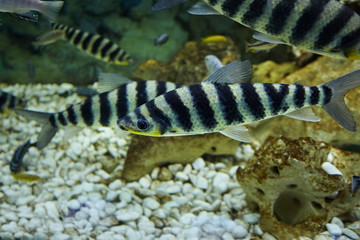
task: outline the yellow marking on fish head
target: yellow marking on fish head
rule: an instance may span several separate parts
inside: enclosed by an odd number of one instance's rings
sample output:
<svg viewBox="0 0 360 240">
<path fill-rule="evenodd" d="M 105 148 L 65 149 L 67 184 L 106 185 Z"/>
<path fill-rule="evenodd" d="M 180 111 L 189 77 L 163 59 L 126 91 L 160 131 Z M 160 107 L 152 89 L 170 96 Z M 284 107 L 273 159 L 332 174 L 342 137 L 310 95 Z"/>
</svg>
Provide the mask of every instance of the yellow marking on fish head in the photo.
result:
<svg viewBox="0 0 360 240">
<path fill-rule="evenodd" d="M 227 38 L 225 36 L 221 35 L 214 35 L 210 36 L 207 37 L 203 38 L 202 38 L 201 42 L 206 44 L 209 43 L 216 43 L 227 42 Z"/>
<path fill-rule="evenodd" d="M 360 55 L 358 51 L 353 49 L 346 49 L 344 52 L 345 58 L 349 60 L 360 60 Z"/>
<path fill-rule="evenodd" d="M 160 137 L 162 136 L 161 132 L 157 129 L 153 129 L 155 130 L 150 132 L 137 131 L 129 128 L 125 128 L 124 126 L 124 130 L 134 134 L 148 136 L 156 137 Z"/>
<path fill-rule="evenodd" d="M 21 181 L 32 182 L 41 180 L 41 178 L 39 176 L 31 174 L 19 173 L 15 173 L 11 175 L 17 180 Z"/>
</svg>

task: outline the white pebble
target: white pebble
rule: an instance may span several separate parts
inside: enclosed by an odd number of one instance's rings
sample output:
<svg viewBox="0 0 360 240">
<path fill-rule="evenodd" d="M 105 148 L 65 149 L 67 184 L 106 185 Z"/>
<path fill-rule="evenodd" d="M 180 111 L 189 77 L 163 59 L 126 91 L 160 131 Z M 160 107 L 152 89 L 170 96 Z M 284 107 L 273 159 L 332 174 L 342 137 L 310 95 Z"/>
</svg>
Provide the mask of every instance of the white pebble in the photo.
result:
<svg viewBox="0 0 360 240">
<path fill-rule="evenodd" d="M 341 228 L 344 228 L 344 224 L 338 217 L 334 217 L 331 222 L 332 224 L 336 224 L 337 225 Z"/>
<path fill-rule="evenodd" d="M 150 187 L 151 183 L 151 181 L 146 177 L 142 177 L 139 181 L 140 186 L 146 189 Z"/>
<path fill-rule="evenodd" d="M 245 221 L 251 224 L 255 224 L 259 222 L 260 216 L 260 214 L 254 213 L 250 214 L 248 214 L 244 215 L 244 221 Z"/>
<path fill-rule="evenodd" d="M 159 208 L 160 206 L 160 204 L 154 199 L 150 197 L 146 198 L 143 201 L 143 207 L 148 208 L 152 210 L 155 210 Z"/>
<path fill-rule="evenodd" d="M 231 233 L 230 233 L 227 232 L 223 234 L 222 237 L 223 240 L 234 240 L 234 239 Z"/>
<path fill-rule="evenodd" d="M 142 208 L 140 207 L 133 206 L 129 206 L 129 207 L 125 209 L 121 209 L 116 212 L 115 214 L 116 218 L 120 221 L 132 221 L 137 219 L 141 217 L 142 213 Z"/>
<path fill-rule="evenodd" d="M 70 239 L 70 236 L 68 234 L 58 233 L 54 235 L 49 239 L 52 240 L 66 240 Z"/>
<path fill-rule="evenodd" d="M 192 164 L 194 170 L 199 170 L 203 169 L 206 165 L 204 160 L 201 158 L 197 158 Z"/>
<path fill-rule="evenodd" d="M 106 198 L 106 201 L 110 202 L 115 201 L 118 196 L 118 193 L 114 191 L 109 191 L 106 195 L 105 200 Z"/>
<path fill-rule="evenodd" d="M 7 232 L 16 233 L 18 231 L 18 227 L 16 223 L 13 221 L 8 224 L 5 224 L 1 226 L 1 230 Z"/>
<path fill-rule="evenodd" d="M 117 180 L 114 181 L 110 183 L 108 187 L 109 187 L 110 190 L 114 190 L 121 189 L 123 184 L 122 183 L 121 181 L 117 179 Z"/>
<path fill-rule="evenodd" d="M 184 182 L 189 180 L 189 178 L 188 174 L 187 174 L 183 172 L 178 172 L 175 174 L 175 178 L 178 180 L 180 180 Z"/>
<path fill-rule="evenodd" d="M 175 184 L 172 184 L 166 188 L 166 192 L 169 194 L 173 194 L 180 193 L 181 191 L 181 187 L 179 185 Z"/>
<path fill-rule="evenodd" d="M 195 215 L 191 213 L 187 213 L 181 216 L 179 221 L 184 225 L 190 225 L 195 217 Z"/>
<path fill-rule="evenodd" d="M 74 199 L 72 200 L 70 200 L 67 204 L 68 208 L 72 210 L 76 210 L 80 209 L 80 202 L 78 200 Z"/>
<path fill-rule="evenodd" d="M 202 189 L 207 189 L 208 185 L 208 184 L 207 180 L 203 177 L 194 175 L 191 174 L 190 176 L 190 180 L 195 187 Z"/>
<path fill-rule="evenodd" d="M 63 224 L 61 222 L 57 222 L 49 221 L 47 223 L 49 227 L 49 230 L 53 233 L 62 232 L 64 229 Z"/>
<path fill-rule="evenodd" d="M 234 238 L 245 238 L 248 234 L 248 232 L 246 228 L 241 225 L 238 225 L 234 227 L 232 231 L 232 234 Z"/>
<path fill-rule="evenodd" d="M 73 142 L 70 144 L 70 148 L 75 155 L 79 156 L 82 152 L 82 147 L 81 143 L 77 142 Z"/>
<path fill-rule="evenodd" d="M 59 214 L 56 206 L 54 202 L 49 201 L 45 203 L 45 207 L 47 212 L 47 214 L 50 218 L 57 219 L 55 220 L 59 219 Z"/>
<path fill-rule="evenodd" d="M 266 232 L 265 232 L 262 237 L 263 240 L 277 240 L 275 237 L 270 234 Z"/>
<path fill-rule="evenodd" d="M 353 231 L 347 228 L 343 228 L 342 231 L 343 234 L 351 238 L 352 239 L 359 239 L 359 236 Z"/>
<path fill-rule="evenodd" d="M 329 175 L 343 175 L 334 165 L 329 162 L 324 162 L 321 166 L 324 171 Z"/>
<path fill-rule="evenodd" d="M 216 174 L 213 180 L 214 191 L 221 194 L 227 191 L 228 190 L 228 186 L 230 179 L 229 175 L 220 172 Z"/>
<path fill-rule="evenodd" d="M 329 223 L 327 223 L 326 226 L 327 229 L 330 234 L 333 235 L 338 236 L 342 234 L 342 230 L 341 229 L 338 225 Z"/>
<path fill-rule="evenodd" d="M 82 211 L 79 211 L 75 213 L 75 219 L 78 220 L 83 220 L 88 218 L 88 214 L 86 212 Z"/>
<path fill-rule="evenodd" d="M 4 216 L 7 220 L 11 221 L 15 221 L 15 223 L 18 219 L 17 215 L 13 212 L 9 212 L 4 215 Z"/>
<path fill-rule="evenodd" d="M 193 227 L 189 229 L 186 229 L 183 231 L 185 235 L 185 239 L 199 239 L 199 238 L 201 235 L 201 231 L 199 227 Z"/>
<path fill-rule="evenodd" d="M 88 194 L 88 197 L 89 201 L 93 202 L 94 203 L 95 203 L 101 200 L 102 199 L 102 195 L 100 193 L 96 192 L 92 192 Z"/>
</svg>

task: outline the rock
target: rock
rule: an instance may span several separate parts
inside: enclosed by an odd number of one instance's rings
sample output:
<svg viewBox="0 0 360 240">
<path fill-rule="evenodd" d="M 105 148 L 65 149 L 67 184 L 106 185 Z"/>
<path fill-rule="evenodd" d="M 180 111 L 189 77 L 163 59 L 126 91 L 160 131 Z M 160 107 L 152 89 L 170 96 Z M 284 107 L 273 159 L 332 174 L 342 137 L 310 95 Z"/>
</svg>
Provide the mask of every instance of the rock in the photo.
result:
<svg viewBox="0 0 360 240">
<path fill-rule="evenodd" d="M 351 211 L 358 202 L 360 196 L 359 191 L 351 194 L 351 175 L 358 175 L 360 171 L 360 155 L 356 153 L 343 151 L 325 143 L 315 141 L 310 138 L 301 138 L 297 140 L 290 140 L 286 138 L 269 138 L 255 154 L 253 158 L 244 169 L 238 167 L 237 176 L 238 180 L 246 195 L 249 205 L 256 206 L 261 214 L 260 225 L 263 231 L 270 233 L 278 239 L 297 238 L 301 236 L 312 237 L 317 233 L 324 231 L 325 224 L 329 222 L 335 216 Z M 343 175 L 328 175 L 322 168 L 322 164 L 327 161 L 330 152 L 333 156 L 333 165 L 343 173 Z"/>
</svg>

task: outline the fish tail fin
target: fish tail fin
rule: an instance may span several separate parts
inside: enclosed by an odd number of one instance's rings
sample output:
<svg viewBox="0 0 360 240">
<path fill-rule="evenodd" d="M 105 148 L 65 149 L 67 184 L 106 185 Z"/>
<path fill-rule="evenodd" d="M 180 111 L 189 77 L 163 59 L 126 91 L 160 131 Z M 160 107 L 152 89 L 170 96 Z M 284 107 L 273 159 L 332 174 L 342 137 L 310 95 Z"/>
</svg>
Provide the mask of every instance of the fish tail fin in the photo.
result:
<svg viewBox="0 0 360 240">
<path fill-rule="evenodd" d="M 330 100 L 327 104 L 323 105 L 324 110 L 336 121 L 343 127 L 348 130 L 355 132 L 356 130 L 356 122 L 353 116 L 350 111 L 347 107 L 344 100 L 345 95 L 351 90 L 355 88 L 360 87 L 360 70 L 358 70 L 343 76 L 327 83 L 320 85 L 321 86 L 325 86 L 331 89 L 331 96 Z"/>
<path fill-rule="evenodd" d="M 55 135 L 58 129 L 58 128 L 53 126 L 50 121 L 50 116 L 54 114 L 53 113 L 41 112 L 34 111 L 22 109 L 15 109 L 16 112 L 22 116 L 28 119 L 36 121 L 41 124 L 42 124 L 42 128 L 37 141 L 36 146 L 39 150 L 45 147 L 51 140 Z"/>
<path fill-rule="evenodd" d="M 42 1 L 42 5 L 43 3 L 42 9 L 39 10 L 44 16 L 47 19 L 51 22 L 55 22 L 58 12 L 60 11 L 64 3 L 63 1 Z"/>
</svg>

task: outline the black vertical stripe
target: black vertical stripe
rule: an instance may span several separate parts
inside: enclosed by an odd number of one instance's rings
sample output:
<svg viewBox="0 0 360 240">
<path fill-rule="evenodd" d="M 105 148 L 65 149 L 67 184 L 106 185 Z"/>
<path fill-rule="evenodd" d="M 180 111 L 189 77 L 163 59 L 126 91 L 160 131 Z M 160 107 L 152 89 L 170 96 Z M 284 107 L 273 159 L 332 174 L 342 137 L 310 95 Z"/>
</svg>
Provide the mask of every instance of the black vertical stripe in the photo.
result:
<svg viewBox="0 0 360 240">
<path fill-rule="evenodd" d="M 330 21 L 321 31 L 317 40 L 315 43 L 315 48 L 320 49 L 321 49 L 333 41 L 338 33 L 343 29 L 355 13 L 354 11 L 345 6 L 342 6 L 341 10 L 338 12 L 337 16 Z"/>
<path fill-rule="evenodd" d="M 213 6 L 215 6 L 218 2 L 218 0 L 209 0 L 209 4 Z"/>
<path fill-rule="evenodd" d="M 178 94 L 176 90 L 175 90 L 165 93 L 164 97 L 166 101 L 169 105 L 172 111 L 175 113 L 177 121 L 185 131 L 189 131 L 191 130 L 193 125 L 191 119 L 190 111 L 189 111 L 188 107 L 185 106 Z"/>
<path fill-rule="evenodd" d="M 320 92 L 318 88 L 319 87 L 314 86 L 312 87 L 310 87 L 310 103 L 311 105 L 315 105 L 319 103 L 319 96 Z"/>
<path fill-rule="evenodd" d="M 8 93 L 1 91 L 0 94 L 0 111 L 3 111 L 7 100 Z"/>
<path fill-rule="evenodd" d="M 323 95 L 324 93 L 323 100 L 323 105 L 324 105 L 330 102 L 330 101 L 332 97 L 332 90 L 328 87 L 324 85 L 322 85 Z"/>
<path fill-rule="evenodd" d="M 74 106 L 72 105 L 68 108 L 67 109 L 68 119 L 73 125 L 77 125 L 78 123 L 77 117 L 74 110 Z"/>
<path fill-rule="evenodd" d="M 234 17 L 239 10 L 239 9 L 241 6 L 245 1 L 246 0 L 225 0 L 221 7 L 224 15 L 230 17 Z"/>
<path fill-rule="evenodd" d="M 88 98 L 82 103 L 80 107 L 81 115 L 85 124 L 89 126 L 93 125 L 94 121 L 94 115 L 92 109 L 92 97 Z"/>
<path fill-rule="evenodd" d="M 268 33 L 277 35 L 281 33 L 287 22 L 287 20 L 292 13 L 292 12 L 297 1 L 298 0 L 281 0 L 275 7 L 273 10 L 268 23 L 266 26 L 266 30 Z"/>
<path fill-rule="evenodd" d="M 292 33 L 290 38 L 290 42 L 295 45 L 299 43 L 305 39 L 308 32 L 310 32 L 313 27 L 319 18 L 324 9 L 325 5 L 331 0 L 310 0 L 310 5 L 303 11 L 301 16 L 296 23 L 295 27 L 292 29 Z"/>
<path fill-rule="evenodd" d="M 79 44 L 84 34 L 84 33 L 85 32 L 81 31 L 79 32 L 78 32 L 74 39 L 74 43 L 75 45 Z"/>
<path fill-rule="evenodd" d="M 163 94 L 167 91 L 167 87 L 166 85 L 167 83 L 162 81 L 158 81 L 157 83 L 156 90 L 156 96 L 162 95 Z"/>
<path fill-rule="evenodd" d="M 238 106 L 236 102 L 235 97 L 232 92 L 230 87 L 226 84 L 215 84 L 215 86 L 220 105 L 220 108 L 224 117 L 226 121 L 227 125 L 229 125 L 233 123 L 241 123 L 244 121 L 243 117 L 238 110 Z"/>
<path fill-rule="evenodd" d="M 304 87 L 300 84 L 296 84 L 295 87 L 293 98 L 294 103 L 297 108 L 299 108 L 303 107 L 305 100 L 305 91 Z"/>
<path fill-rule="evenodd" d="M 99 36 L 98 37 L 93 44 L 91 49 L 91 53 L 95 54 L 97 53 L 99 48 L 101 44 L 104 39 L 103 37 Z"/>
<path fill-rule="evenodd" d="M 360 37 L 360 27 L 358 27 L 358 28 L 349 33 L 343 37 L 342 38 L 340 42 L 340 46 L 337 47 L 340 49 L 345 49 L 349 48 L 359 41 Z"/>
<path fill-rule="evenodd" d="M 64 126 L 66 126 L 68 124 L 63 112 L 59 112 L 57 117 L 60 123 Z"/>
<path fill-rule="evenodd" d="M 120 50 L 120 48 L 116 48 L 115 50 L 110 53 L 109 57 L 110 61 L 114 61 L 116 57 Z"/>
<path fill-rule="evenodd" d="M 101 125 L 105 126 L 109 126 L 110 125 L 111 109 L 111 104 L 108 98 L 109 92 L 104 92 L 99 95 L 100 105 L 100 121 Z"/>
<path fill-rule="evenodd" d="M 52 126 L 56 128 L 58 127 L 56 121 L 56 119 L 55 114 L 51 114 L 49 117 L 49 121 Z"/>
<path fill-rule="evenodd" d="M 113 43 L 109 41 L 108 42 L 108 43 L 103 46 L 101 50 L 101 56 L 104 57 L 105 57 L 110 49 L 113 45 Z"/>
<path fill-rule="evenodd" d="M 89 33 L 87 37 L 83 40 L 82 44 L 82 48 L 83 50 L 87 50 L 88 47 L 90 42 L 94 35 L 90 33 Z"/>
<path fill-rule="evenodd" d="M 75 29 L 71 28 L 67 28 L 65 32 L 65 35 L 68 40 L 70 40 L 73 36 L 75 32 Z"/>
<path fill-rule="evenodd" d="M 128 107 L 127 84 L 122 84 L 117 90 L 117 98 L 116 107 L 117 117 L 120 118 L 124 117 L 128 112 L 129 111 Z"/>
<path fill-rule="evenodd" d="M 266 94 L 269 99 L 270 104 L 271 108 L 271 111 L 273 115 L 277 115 L 280 111 L 280 110 L 285 111 L 289 108 L 288 107 L 284 101 L 288 95 L 289 93 L 289 86 L 287 85 L 280 85 L 279 90 L 278 90 L 272 85 L 274 84 L 266 83 L 263 85 Z"/>
<path fill-rule="evenodd" d="M 138 81 L 136 87 L 136 106 L 139 106 L 147 102 L 148 101 L 148 97 L 146 89 L 146 81 Z"/>
<path fill-rule="evenodd" d="M 168 130 L 170 130 L 172 126 L 170 121 L 168 117 L 156 106 L 154 100 L 152 100 L 148 102 L 147 101 L 146 106 L 150 114 L 150 117 L 159 125 L 157 125 L 159 128 L 161 136 L 162 135 Z M 138 117 L 141 115 L 137 114 Z"/>
<path fill-rule="evenodd" d="M 267 0 L 253 0 L 253 1 L 250 5 L 248 10 L 245 13 L 242 18 L 242 22 L 247 25 L 252 26 L 254 26 L 258 18 L 264 13 Z"/>
<path fill-rule="evenodd" d="M 241 86 L 243 97 L 248 109 L 252 115 L 253 115 L 255 120 L 260 120 L 265 118 L 265 110 L 260 98 L 253 84 L 249 83 L 242 83 Z"/>
<path fill-rule="evenodd" d="M 118 58 L 118 61 L 121 61 L 119 62 L 123 61 L 125 56 L 126 56 L 126 52 L 124 51 L 123 50 Z"/>
<path fill-rule="evenodd" d="M 201 85 L 202 84 L 196 84 L 194 85 L 190 85 L 189 88 L 190 93 L 192 97 L 193 103 L 197 113 L 203 125 L 208 129 L 212 129 L 217 126 L 217 121 L 216 121 L 213 109 L 211 108 L 209 100 L 206 95 Z"/>
<path fill-rule="evenodd" d="M 13 95 L 11 94 L 9 95 L 10 97 L 8 108 L 11 109 L 15 108 L 16 102 L 16 97 Z"/>
</svg>

